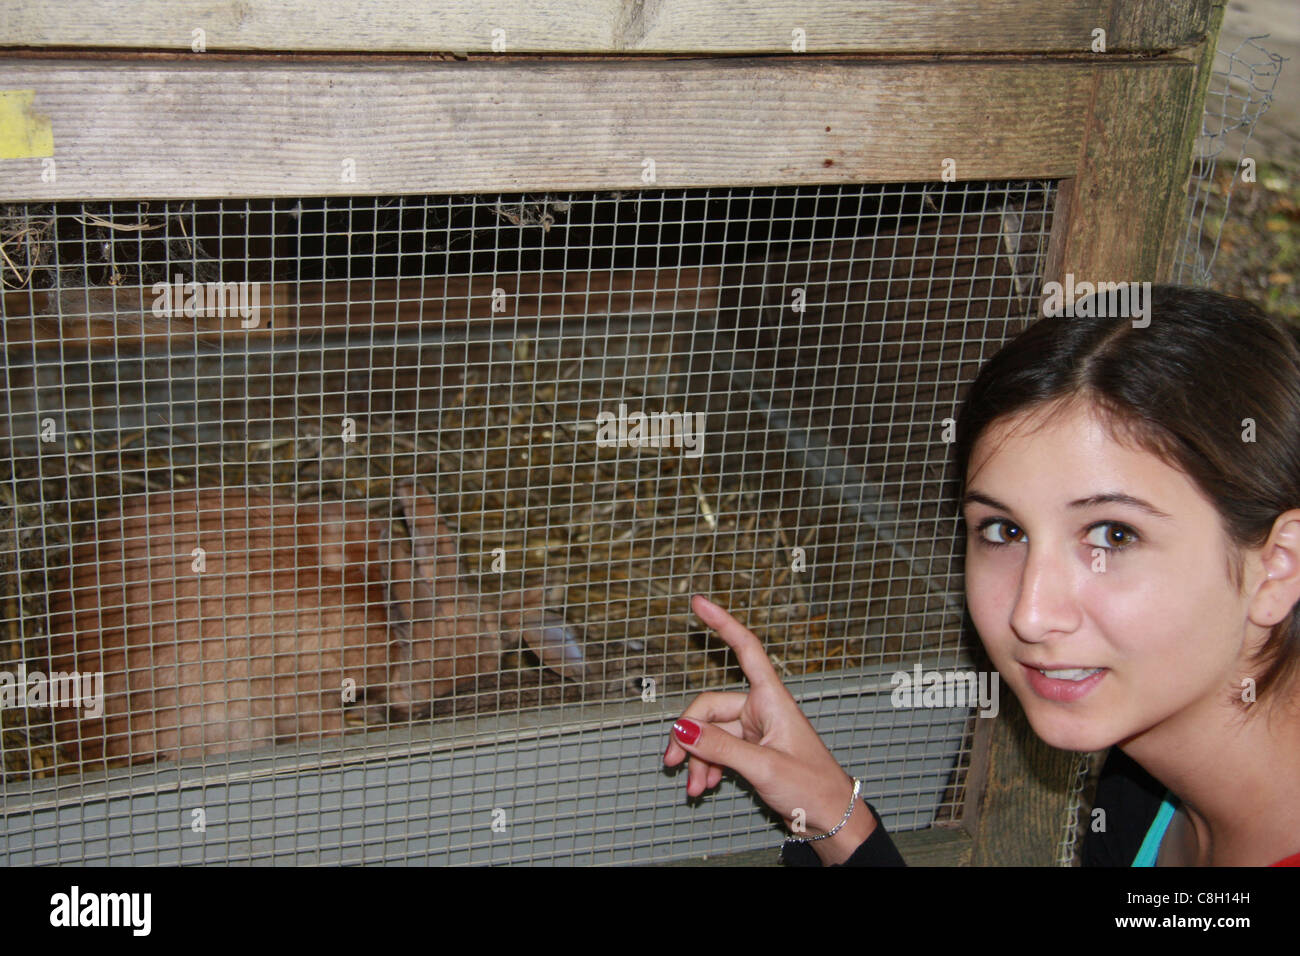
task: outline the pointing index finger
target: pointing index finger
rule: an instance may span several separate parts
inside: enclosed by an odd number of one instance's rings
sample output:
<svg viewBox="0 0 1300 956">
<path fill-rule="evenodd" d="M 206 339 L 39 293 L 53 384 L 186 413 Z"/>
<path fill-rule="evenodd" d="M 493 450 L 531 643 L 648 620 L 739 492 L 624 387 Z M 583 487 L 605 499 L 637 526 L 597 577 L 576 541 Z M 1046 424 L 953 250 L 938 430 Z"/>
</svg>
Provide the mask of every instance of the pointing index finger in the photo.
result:
<svg viewBox="0 0 1300 956">
<path fill-rule="evenodd" d="M 692 599 L 692 608 L 700 619 L 715 631 L 735 652 L 741 667 L 753 687 L 781 683 L 759 639 L 726 611 L 703 596 L 696 594 Z"/>
</svg>

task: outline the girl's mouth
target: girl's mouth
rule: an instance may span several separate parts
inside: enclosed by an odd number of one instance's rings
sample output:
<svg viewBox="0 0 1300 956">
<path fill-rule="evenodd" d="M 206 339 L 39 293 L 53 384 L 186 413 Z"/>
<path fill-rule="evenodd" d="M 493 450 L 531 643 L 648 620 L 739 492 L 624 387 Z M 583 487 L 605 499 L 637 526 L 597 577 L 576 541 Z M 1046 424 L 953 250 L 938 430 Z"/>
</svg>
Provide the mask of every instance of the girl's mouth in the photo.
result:
<svg viewBox="0 0 1300 956">
<path fill-rule="evenodd" d="M 1074 667 L 1050 669 L 1040 669 L 1022 663 L 1021 665 L 1030 686 L 1037 695 L 1046 700 L 1065 702 L 1077 701 L 1089 694 L 1104 678 L 1108 672 L 1108 668 L 1088 668 Z"/>
</svg>

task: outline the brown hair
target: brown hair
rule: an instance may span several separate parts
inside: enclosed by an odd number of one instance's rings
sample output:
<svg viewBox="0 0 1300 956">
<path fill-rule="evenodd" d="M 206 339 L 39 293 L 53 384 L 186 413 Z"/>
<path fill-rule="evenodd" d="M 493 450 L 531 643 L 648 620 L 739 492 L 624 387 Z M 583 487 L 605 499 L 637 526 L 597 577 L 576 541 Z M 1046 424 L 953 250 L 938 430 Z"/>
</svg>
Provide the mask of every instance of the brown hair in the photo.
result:
<svg viewBox="0 0 1300 956">
<path fill-rule="evenodd" d="M 1159 285 L 1151 287 L 1149 325 L 1135 328 L 1132 319 L 1114 316 L 1041 318 L 996 354 L 977 375 L 957 420 L 955 439 L 957 501 L 964 495 L 971 453 L 979 437 L 996 421 L 1043 406 L 1085 400 L 1102 414 L 1116 439 L 1131 442 L 1185 473 L 1218 510 L 1230 545 L 1229 578 L 1240 589 L 1246 550 L 1263 546 L 1279 514 L 1300 506 L 1300 344 L 1294 331 L 1245 300 L 1199 289 Z M 1272 630 L 1253 663 L 1264 668 L 1255 685 L 1259 698 L 1274 686 L 1287 686 L 1300 666 L 1300 607 L 1299 603 Z M 1244 442 L 1245 419 L 1254 420 L 1254 443 Z"/>
</svg>

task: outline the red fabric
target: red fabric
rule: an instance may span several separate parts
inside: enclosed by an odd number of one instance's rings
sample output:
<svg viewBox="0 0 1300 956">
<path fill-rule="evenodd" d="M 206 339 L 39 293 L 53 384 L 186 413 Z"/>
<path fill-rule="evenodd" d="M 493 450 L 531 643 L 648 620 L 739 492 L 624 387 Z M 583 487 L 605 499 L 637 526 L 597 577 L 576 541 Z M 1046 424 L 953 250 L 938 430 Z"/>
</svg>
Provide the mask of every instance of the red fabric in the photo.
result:
<svg viewBox="0 0 1300 956">
<path fill-rule="evenodd" d="M 1271 864 L 1274 867 L 1300 867 L 1300 853 L 1293 855 Z"/>
</svg>

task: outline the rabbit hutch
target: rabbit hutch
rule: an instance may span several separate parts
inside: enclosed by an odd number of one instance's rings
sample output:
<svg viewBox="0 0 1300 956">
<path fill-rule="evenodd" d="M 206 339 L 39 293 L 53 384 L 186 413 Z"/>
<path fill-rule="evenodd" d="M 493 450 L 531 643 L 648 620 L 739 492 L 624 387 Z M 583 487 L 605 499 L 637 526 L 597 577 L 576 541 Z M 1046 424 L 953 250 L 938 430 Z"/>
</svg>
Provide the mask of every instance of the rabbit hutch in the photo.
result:
<svg viewBox="0 0 1300 956">
<path fill-rule="evenodd" d="M 988 671 L 964 608 L 960 512 L 949 488 L 951 423 L 979 365 L 1038 314 L 1046 281 L 1153 281 L 1168 277 L 1221 9 L 1207 0 L 899 0 L 887 3 L 574 0 L 530 6 L 510 3 L 0 2 L 0 253 L 4 452 L 0 464 L 1 860 L 7 863 L 774 863 L 785 830 L 736 775 L 697 801 L 661 762 L 672 721 L 701 690 L 745 687 L 733 654 L 690 610 L 695 592 L 726 606 L 762 639 L 772 664 L 913 863 L 1049 865 L 1071 859 L 1081 759 L 1038 741 L 1009 692 L 991 709 L 962 696 L 898 707 L 898 675 Z"/>
</svg>

